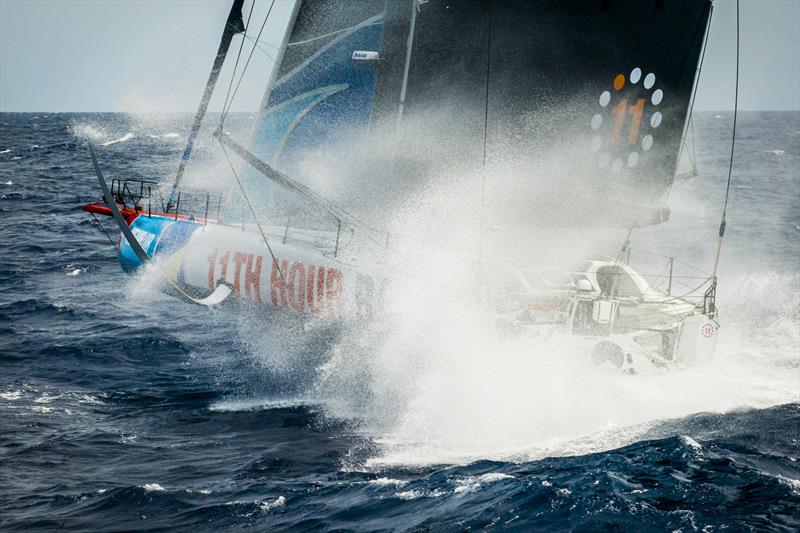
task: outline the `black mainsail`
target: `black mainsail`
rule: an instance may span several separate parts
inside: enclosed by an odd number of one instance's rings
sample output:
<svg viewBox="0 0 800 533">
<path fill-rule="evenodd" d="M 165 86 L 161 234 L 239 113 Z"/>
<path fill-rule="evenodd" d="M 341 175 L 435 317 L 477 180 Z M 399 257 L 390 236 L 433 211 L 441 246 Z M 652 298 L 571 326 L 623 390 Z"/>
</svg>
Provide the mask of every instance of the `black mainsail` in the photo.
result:
<svg viewBox="0 0 800 533">
<path fill-rule="evenodd" d="M 711 6 L 710 0 L 468 0 L 431 0 L 419 3 L 405 113 L 436 118 L 426 122 L 427 140 L 443 146 L 436 154 L 450 153 L 475 168 L 482 165 L 482 145 L 486 137 L 489 165 L 500 195 L 529 188 L 528 206 L 516 206 L 528 218 L 556 219 L 561 223 L 578 225 L 604 223 L 635 227 L 659 222 L 667 218 L 666 204 L 676 168 L 687 111 Z"/>
<path fill-rule="evenodd" d="M 361 131 L 391 139 L 417 160 L 413 166 L 388 164 L 375 180 L 388 184 L 417 183 L 434 178 L 430 168 L 443 167 L 465 174 L 483 168 L 488 184 L 488 208 L 536 224 L 636 227 L 662 222 L 668 218 L 667 202 L 677 166 L 686 119 L 711 8 L 709 0 L 357 0 L 302 0 L 294 17 L 250 145 L 250 151 L 269 164 L 292 176 L 302 172 L 299 164 L 308 152 L 331 144 L 357 151 L 357 144 L 346 145 L 347 138 Z M 355 61 L 354 52 L 370 51 L 381 59 L 371 64 Z"/>
</svg>

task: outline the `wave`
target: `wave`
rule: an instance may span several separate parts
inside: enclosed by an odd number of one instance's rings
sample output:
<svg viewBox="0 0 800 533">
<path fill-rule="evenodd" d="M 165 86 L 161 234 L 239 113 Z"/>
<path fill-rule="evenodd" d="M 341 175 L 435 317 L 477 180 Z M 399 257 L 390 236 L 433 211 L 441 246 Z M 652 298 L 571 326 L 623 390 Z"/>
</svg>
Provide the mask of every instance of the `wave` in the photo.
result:
<svg viewBox="0 0 800 533">
<path fill-rule="evenodd" d="M 102 143 L 101 146 L 108 146 L 124 142 L 135 138 L 134 134 L 130 132 L 127 132 L 123 137 Z"/>
<path fill-rule="evenodd" d="M 314 406 L 319 403 L 311 400 L 302 398 L 294 399 L 288 398 L 286 399 L 256 399 L 224 400 L 213 403 L 209 406 L 209 410 L 219 412 L 232 412 L 253 411 L 277 409 L 289 409 L 293 408 Z"/>
<path fill-rule="evenodd" d="M 145 135 L 149 138 L 156 139 L 170 139 L 179 138 L 180 134 L 173 132 L 169 133 L 163 134 L 151 134 Z"/>
</svg>

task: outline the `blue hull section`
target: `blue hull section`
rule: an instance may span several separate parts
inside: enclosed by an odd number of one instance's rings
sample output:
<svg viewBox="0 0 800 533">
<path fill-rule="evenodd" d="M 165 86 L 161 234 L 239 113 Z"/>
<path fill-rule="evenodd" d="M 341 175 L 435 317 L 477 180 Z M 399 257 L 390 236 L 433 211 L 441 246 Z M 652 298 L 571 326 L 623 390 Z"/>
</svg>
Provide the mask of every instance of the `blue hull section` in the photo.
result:
<svg viewBox="0 0 800 533">
<path fill-rule="evenodd" d="M 191 236 L 201 225 L 195 221 L 176 220 L 172 217 L 156 216 L 147 216 L 141 215 L 131 223 L 130 228 L 136 238 L 149 257 L 154 257 L 157 253 L 162 255 L 171 253 L 185 245 Z M 132 272 L 143 265 L 125 238 L 122 238 L 118 257 L 124 271 Z"/>
</svg>

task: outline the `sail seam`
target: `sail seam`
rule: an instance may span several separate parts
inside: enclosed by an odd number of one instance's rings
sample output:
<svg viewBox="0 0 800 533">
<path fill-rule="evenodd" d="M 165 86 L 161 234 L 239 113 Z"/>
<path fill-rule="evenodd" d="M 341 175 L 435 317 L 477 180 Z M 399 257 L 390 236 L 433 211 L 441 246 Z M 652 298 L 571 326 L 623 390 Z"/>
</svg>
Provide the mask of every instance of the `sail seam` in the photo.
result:
<svg viewBox="0 0 800 533">
<path fill-rule="evenodd" d="M 362 28 L 379 24 L 382 20 L 385 14 L 381 13 L 367 19 L 356 25 L 346 29 L 341 34 L 311 55 L 305 60 L 275 82 L 273 88 L 281 85 L 303 69 L 335 44 Z"/>
</svg>

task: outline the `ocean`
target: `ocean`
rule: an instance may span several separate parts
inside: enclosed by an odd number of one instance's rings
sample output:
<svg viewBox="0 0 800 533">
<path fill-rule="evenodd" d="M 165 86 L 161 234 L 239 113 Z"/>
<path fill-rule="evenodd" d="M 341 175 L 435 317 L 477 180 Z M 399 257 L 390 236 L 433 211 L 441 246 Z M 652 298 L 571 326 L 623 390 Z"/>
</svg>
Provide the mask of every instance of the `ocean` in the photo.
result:
<svg viewBox="0 0 800 533">
<path fill-rule="evenodd" d="M 335 338 L 342 333 L 283 330 L 284 325 L 190 306 L 158 291 L 148 277 L 123 275 L 110 242 L 80 205 L 100 197 L 84 138 L 95 140 L 106 176 L 166 180 L 177 167 L 191 116 L 155 117 L 116 114 L 0 113 L 0 530 L 192 531 L 249 528 L 257 530 L 420 531 L 508 530 L 529 531 L 798 531 L 800 522 L 800 112 L 741 113 L 718 296 L 722 328 L 714 362 L 653 377 L 604 374 L 536 363 L 534 355 L 503 350 L 439 321 L 423 332 L 396 331 L 385 338 L 360 337 L 354 347 Z M 674 188 L 671 222 L 635 233 L 634 244 L 678 248 L 690 262 L 710 265 L 724 193 L 730 142 L 731 113 L 697 113 L 694 126 L 698 176 Z"/>
</svg>

